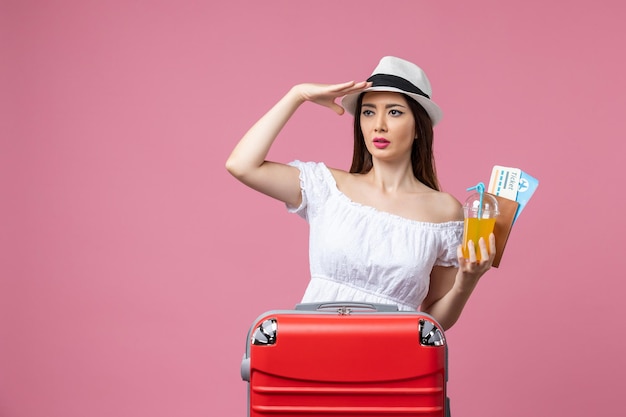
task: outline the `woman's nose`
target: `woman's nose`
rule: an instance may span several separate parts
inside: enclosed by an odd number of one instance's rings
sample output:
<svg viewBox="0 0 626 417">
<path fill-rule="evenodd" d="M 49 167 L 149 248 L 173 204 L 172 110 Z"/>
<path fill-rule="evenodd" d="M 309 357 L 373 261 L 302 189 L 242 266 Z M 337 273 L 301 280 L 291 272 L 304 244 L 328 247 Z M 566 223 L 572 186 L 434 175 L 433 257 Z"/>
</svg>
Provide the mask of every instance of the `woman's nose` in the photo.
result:
<svg viewBox="0 0 626 417">
<path fill-rule="evenodd" d="M 382 116 L 377 117 L 375 128 L 376 132 L 383 132 L 387 130 L 386 127 L 386 122 L 384 116 L 380 115 Z"/>
</svg>

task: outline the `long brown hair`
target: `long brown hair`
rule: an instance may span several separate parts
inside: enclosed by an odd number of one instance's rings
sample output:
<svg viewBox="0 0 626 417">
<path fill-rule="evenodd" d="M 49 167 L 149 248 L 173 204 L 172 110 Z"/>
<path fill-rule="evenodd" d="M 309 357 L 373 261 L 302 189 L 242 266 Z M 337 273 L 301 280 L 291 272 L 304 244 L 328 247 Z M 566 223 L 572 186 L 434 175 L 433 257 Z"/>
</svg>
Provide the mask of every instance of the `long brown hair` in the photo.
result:
<svg viewBox="0 0 626 417">
<path fill-rule="evenodd" d="M 414 117 L 417 139 L 413 141 L 411 152 L 411 163 L 414 176 L 422 183 L 435 190 L 439 191 L 440 187 L 436 172 L 435 162 L 433 152 L 433 140 L 434 136 L 432 122 L 427 113 L 421 105 L 411 98 L 403 94 Z M 373 166 L 371 153 L 367 150 L 360 123 L 360 116 L 363 94 L 360 94 L 357 101 L 354 122 L 354 141 L 353 158 L 350 172 L 363 174 L 369 172 Z"/>
</svg>

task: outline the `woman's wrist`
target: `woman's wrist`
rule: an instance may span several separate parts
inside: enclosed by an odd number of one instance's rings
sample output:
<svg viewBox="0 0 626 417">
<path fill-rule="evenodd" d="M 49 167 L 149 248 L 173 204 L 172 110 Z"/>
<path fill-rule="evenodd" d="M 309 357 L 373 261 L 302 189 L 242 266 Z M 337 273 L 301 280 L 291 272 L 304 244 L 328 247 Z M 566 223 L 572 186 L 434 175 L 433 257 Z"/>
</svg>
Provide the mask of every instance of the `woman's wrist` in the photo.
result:
<svg viewBox="0 0 626 417">
<path fill-rule="evenodd" d="M 302 84 L 297 84 L 299 85 L 294 85 L 288 92 L 286 96 L 298 106 L 302 104 L 306 101 L 307 101 L 302 92 L 301 85 Z"/>
<path fill-rule="evenodd" d="M 456 279 L 450 291 L 454 291 L 457 296 L 465 297 L 469 298 L 469 297 L 476 287 L 477 281 L 475 281 L 463 276 L 463 272 L 459 269 Z"/>
</svg>

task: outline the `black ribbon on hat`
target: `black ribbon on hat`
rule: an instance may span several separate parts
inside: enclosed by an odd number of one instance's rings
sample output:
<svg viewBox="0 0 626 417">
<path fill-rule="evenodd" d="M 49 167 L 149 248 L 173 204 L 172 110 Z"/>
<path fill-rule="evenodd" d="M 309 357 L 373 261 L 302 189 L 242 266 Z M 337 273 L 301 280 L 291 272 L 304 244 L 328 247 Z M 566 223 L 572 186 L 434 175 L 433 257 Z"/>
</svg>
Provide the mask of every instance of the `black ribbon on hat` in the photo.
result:
<svg viewBox="0 0 626 417">
<path fill-rule="evenodd" d="M 404 91 L 420 95 L 429 99 L 430 99 L 429 95 L 425 94 L 423 91 L 413 84 L 405 79 L 394 75 L 384 74 L 375 74 L 367 79 L 368 82 L 372 82 L 372 87 L 394 87 Z"/>
</svg>

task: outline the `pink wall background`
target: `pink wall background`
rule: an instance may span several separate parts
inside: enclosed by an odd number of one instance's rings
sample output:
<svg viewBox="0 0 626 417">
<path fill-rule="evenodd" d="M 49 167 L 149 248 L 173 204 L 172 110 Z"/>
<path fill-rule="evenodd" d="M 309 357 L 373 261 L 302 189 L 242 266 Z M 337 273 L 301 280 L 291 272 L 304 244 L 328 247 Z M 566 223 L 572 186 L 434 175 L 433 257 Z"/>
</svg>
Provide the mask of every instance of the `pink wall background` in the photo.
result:
<svg viewBox="0 0 626 417">
<path fill-rule="evenodd" d="M 550 415 L 576 417 L 612 414 L 621 407 L 626 345 L 623 317 L 625 204 L 622 190 L 626 124 L 626 66 L 623 55 L 625 5 L 621 1 L 509 2 L 481 0 L 455 3 L 416 1 L 170 1 L 5 1 L 0 2 L 0 98 L 0 417 L 244 416 L 247 393 L 238 373 L 248 327 L 261 312 L 296 304 L 308 280 L 306 222 L 286 213 L 282 205 L 245 188 L 227 175 L 223 163 L 240 135 L 294 83 L 306 81 L 333 82 L 366 78 L 382 55 L 396 55 L 418 62 L 428 73 L 446 117 L 436 129 L 437 165 L 444 188 L 462 200 L 466 187 L 488 179 L 493 164 L 519 167 L 541 180 L 540 188 L 514 228 L 500 267 L 484 277 L 458 325 L 447 333 L 450 345 L 450 389 L 454 415 L 469 417 Z M 280 137 L 271 155 L 275 160 L 323 160 L 333 167 L 349 166 L 351 119 L 306 104 Z"/>
</svg>

